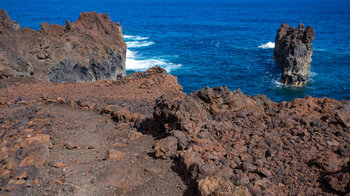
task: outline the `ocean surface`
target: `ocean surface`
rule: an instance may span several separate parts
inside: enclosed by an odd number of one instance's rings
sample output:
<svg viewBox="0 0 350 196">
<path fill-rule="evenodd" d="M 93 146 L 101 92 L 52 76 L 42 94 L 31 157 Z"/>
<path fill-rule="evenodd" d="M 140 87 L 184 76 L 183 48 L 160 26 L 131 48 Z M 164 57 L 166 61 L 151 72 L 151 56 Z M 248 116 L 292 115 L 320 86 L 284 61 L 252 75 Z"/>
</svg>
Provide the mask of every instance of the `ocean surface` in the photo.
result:
<svg viewBox="0 0 350 196">
<path fill-rule="evenodd" d="M 350 100 L 350 0 L 230 0 L 186 0 L 171 1 L 167 0 L 104 0 L 100 1 L 90 0 L 62 0 L 58 1 L 48 0 L 0 0 L 0 9 L 6 9 L 12 20 L 16 20 L 23 26 L 39 29 L 42 22 L 65 24 L 65 20 L 74 21 L 78 19 L 80 13 L 84 11 L 95 11 L 103 13 L 108 13 L 113 21 L 119 21 L 122 25 L 128 47 L 126 67 L 128 73 L 145 70 L 152 66 L 162 66 L 169 72 L 177 77 L 185 92 L 189 93 L 206 86 L 213 87 L 226 84 L 231 90 L 241 89 L 244 93 L 253 95 L 264 94 L 274 101 L 290 100 L 308 95 L 316 97 L 330 97 L 338 100 L 345 99 Z M 316 33 L 311 68 L 311 80 L 307 86 L 301 87 L 290 87 L 279 84 L 280 72 L 274 63 L 273 54 L 274 40 L 281 23 L 297 26 L 300 22 L 312 26 Z"/>
</svg>

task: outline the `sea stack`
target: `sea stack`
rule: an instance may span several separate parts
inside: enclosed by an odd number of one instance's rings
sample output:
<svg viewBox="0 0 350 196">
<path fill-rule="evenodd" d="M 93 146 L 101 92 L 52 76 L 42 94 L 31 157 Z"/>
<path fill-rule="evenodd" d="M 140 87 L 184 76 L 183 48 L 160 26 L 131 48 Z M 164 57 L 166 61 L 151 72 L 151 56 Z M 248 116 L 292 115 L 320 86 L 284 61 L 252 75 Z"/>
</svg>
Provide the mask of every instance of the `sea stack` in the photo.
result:
<svg viewBox="0 0 350 196">
<path fill-rule="evenodd" d="M 50 81 L 54 83 L 69 82 L 81 82 L 94 81 L 104 79 L 116 79 L 117 77 L 126 75 L 125 63 L 126 55 L 126 44 L 123 37 L 121 24 L 112 21 L 107 14 L 102 14 L 94 12 L 85 12 L 81 13 L 78 20 L 72 23 L 66 21 L 66 25 L 62 25 L 42 23 L 40 31 L 25 27 L 21 28 L 17 22 L 11 20 L 5 10 L 0 10 L 0 78 L 6 78 L 16 76 L 32 76 L 40 80 Z"/>
<path fill-rule="evenodd" d="M 277 65 L 282 71 L 281 82 L 287 85 L 304 85 L 308 82 L 309 78 L 311 58 L 313 51 L 312 43 L 314 39 L 315 33 L 312 27 L 308 25 L 305 30 L 303 24 L 299 24 L 298 28 L 294 28 L 284 23 L 279 29 L 275 40 L 274 57 L 275 61 Z"/>
</svg>

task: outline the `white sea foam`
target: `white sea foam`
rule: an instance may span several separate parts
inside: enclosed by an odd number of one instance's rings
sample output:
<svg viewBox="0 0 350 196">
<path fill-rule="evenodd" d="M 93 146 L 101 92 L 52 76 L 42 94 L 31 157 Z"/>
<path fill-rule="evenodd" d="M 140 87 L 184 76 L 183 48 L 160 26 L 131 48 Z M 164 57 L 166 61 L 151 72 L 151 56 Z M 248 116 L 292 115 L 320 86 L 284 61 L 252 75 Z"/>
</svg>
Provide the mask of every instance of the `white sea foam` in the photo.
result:
<svg viewBox="0 0 350 196">
<path fill-rule="evenodd" d="M 127 70 L 140 71 L 144 71 L 151 67 L 156 66 L 160 66 L 164 68 L 167 72 L 171 72 L 172 69 L 175 69 L 181 67 L 181 64 L 174 64 L 166 61 L 166 60 L 159 58 L 154 57 L 150 58 L 145 58 L 141 55 L 140 55 L 135 51 L 130 50 L 128 49 L 126 55 L 126 68 Z M 126 43 L 128 48 L 134 48 L 137 50 L 136 48 L 146 47 L 155 44 L 153 41 L 148 41 L 149 37 L 145 37 L 130 35 L 124 35 L 125 40 L 126 38 Z"/>
<path fill-rule="evenodd" d="M 167 72 L 171 72 L 171 70 L 176 69 L 182 66 L 181 64 L 175 64 L 164 61 L 166 60 L 160 59 L 151 58 L 149 59 L 142 59 L 137 53 L 133 51 L 127 50 L 126 59 L 126 68 L 127 70 L 140 71 L 144 71 L 151 67 L 158 66 L 160 66 L 164 68 Z"/>
<path fill-rule="evenodd" d="M 282 88 L 280 87 L 291 88 L 296 89 L 300 88 L 304 88 L 306 86 L 302 85 L 298 86 L 290 85 L 286 85 L 282 83 L 278 80 L 277 79 L 273 79 L 272 82 L 275 88 Z M 311 71 L 310 76 L 308 84 L 311 83 L 315 82 L 314 81 L 314 79 L 312 78 L 314 75 L 318 75 L 316 73 L 312 72 Z M 310 86 L 309 87 L 310 89 Z"/>
<path fill-rule="evenodd" d="M 129 35 L 124 35 L 125 40 L 126 38 L 126 43 L 129 49 L 130 48 L 135 48 L 146 47 L 154 44 L 154 42 L 150 41 L 146 41 L 150 38 L 146 37 L 137 36 Z"/>
<path fill-rule="evenodd" d="M 135 48 L 146 47 L 154 44 L 154 42 L 150 41 L 130 41 L 126 42 L 128 48 Z"/>
<path fill-rule="evenodd" d="M 136 36 L 130 35 L 124 35 L 125 40 L 126 39 L 133 40 L 141 41 L 139 40 L 146 40 L 150 38 L 146 37 Z"/>
<path fill-rule="evenodd" d="M 317 73 L 315 72 L 311 72 L 310 70 L 310 77 L 313 77 L 317 75 Z"/>
<path fill-rule="evenodd" d="M 280 87 L 284 86 L 281 82 L 275 79 L 273 79 L 272 82 L 276 88 L 280 88 Z"/>
<path fill-rule="evenodd" d="M 270 42 L 263 44 L 259 46 L 258 47 L 258 48 L 267 49 L 273 49 L 275 47 L 275 43 L 271 42 Z"/>
</svg>

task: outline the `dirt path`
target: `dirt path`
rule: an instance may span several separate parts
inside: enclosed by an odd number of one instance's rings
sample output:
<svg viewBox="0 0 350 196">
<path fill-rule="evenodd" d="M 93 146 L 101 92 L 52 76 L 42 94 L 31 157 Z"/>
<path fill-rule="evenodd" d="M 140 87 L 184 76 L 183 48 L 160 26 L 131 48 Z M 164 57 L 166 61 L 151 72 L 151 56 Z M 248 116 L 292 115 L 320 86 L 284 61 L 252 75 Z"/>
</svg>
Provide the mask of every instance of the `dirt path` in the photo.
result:
<svg viewBox="0 0 350 196">
<path fill-rule="evenodd" d="M 142 134 L 132 127 L 123 123 L 115 123 L 108 114 L 102 115 L 93 110 L 84 110 L 64 105 L 49 104 L 34 107 L 35 114 L 30 113 L 34 118 L 28 117 L 27 108 L 15 109 L 10 112 L 15 119 L 30 118 L 29 124 L 33 127 L 33 135 L 44 134 L 50 136 L 50 144 L 48 148 L 48 155 L 44 165 L 37 169 L 29 167 L 18 167 L 16 171 L 26 171 L 37 175 L 28 175 L 23 179 L 27 181 L 33 181 L 33 186 L 28 186 L 15 194 L 28 193 L 32 195 L 182 195 L 186 192 L 187 188 L 181 178 L 175 171 L 173 161 L 154 159 L 152 153 L 152 148 L 156 139 L 151 135 Z M 20 182 L 18 176 L 16 183 Z"/>
<path fill-rule="evenodd" d="M 118 123 L 118 119 L 114 119 L 108 114 L 99 114 L 104 108 L 112 105 L 113 111 L 123 109 L 128 113 L 145 116 L 152 116 L 155 99 L 165 93 L 173 96 L 180 97 L 185 96 L 175 76 L 168 75 L 162 68 L 152 68 L 145 72 L 131 74 L 121 80 L 84 83 L 51 84 L 27 78 L 17 78 L 0 81 L 0 194 L 13 195 L 158 195 L 182 195 L 187 192 L 187 187 L 177 173 L 175 165 L 171 160 L 158 160 L 154 158 L 152 148 L 156 140 L 155 136 L 151 134 L 143 134 L 137 131 L 133 124 Z"/>
</svg>

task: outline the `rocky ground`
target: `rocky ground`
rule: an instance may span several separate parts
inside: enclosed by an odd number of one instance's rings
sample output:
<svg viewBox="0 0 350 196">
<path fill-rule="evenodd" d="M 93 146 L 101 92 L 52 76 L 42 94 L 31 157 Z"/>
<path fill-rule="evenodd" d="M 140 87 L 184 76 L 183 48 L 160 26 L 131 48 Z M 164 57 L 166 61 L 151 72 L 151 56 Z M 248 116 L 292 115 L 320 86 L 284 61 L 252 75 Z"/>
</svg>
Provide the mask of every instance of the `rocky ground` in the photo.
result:
<svg viewBox="0 0 350 196">
<path fill-rule="evenodd" d="M 0 152 L 0 195 L 149 195 L 176 195 L 191 194 L 190 190 L 181 178 L 176 164 L 171 160 L 161 160 L 154 157 L 153 147 L 159 136 L 156 128 L 152 129 L 152 123 L 147 123 L 147 119 L 152 117 L 153 107 L 156 98 L 165 93 L 180 98 L 184 96 L 175 78 L 159 68 L 153 68 L 146 72 L 133 74 L 121 80 L 113 81 L 101 81 L 93 83 L 53 84 L 37 81 L 27 78 L 23 78 L 1 81 L 0 131 L 1 135 Z"/>
<path fill-rule="evenodd" d="M 248 96 L 239 91 L 230 91 L 226 86 L 199 90 L 181 100 L 175 100 L 170 96 L 163 96 L 158 99 L 155 108 L 154 117 L 163 127 L 163 132 L 169 135 L 155 144 L 156 157 L 166 159 L 171 158 L 176 159 L 188 181 L 194 183 L 200 195 L 220 195 L 224 194 L 245 195 L 349 195 L 350 189 L 350 101 L 341 102 L 326 98 L 314 98 L 308 97 L 287 102 L 276 103 L 271 101 L 264 95 Z"/>
<path fill-rule="evenodd" d="M 2 80 L 0 84 L 0 131 L 1 135 L 0 152 L 0 195 L 7 195 L 195 195 L 346 195 L 350 190 L 350 101 L 337 101 L 325 98 L 318 99 L 309 97 L 288 102 L 276 103 L 263 96 L 247 96 L 239 91 L 231 91 L 225 87 L 209 88 L 203 89 L 186 96 L 174 76 L 168 75 L 162 68 L 153 68 L 145 72 L 132 74 L 122 79 L 111 81 L 104 80 L 91 83 L 53 84 L 24 77 Z"/>
</svg>

